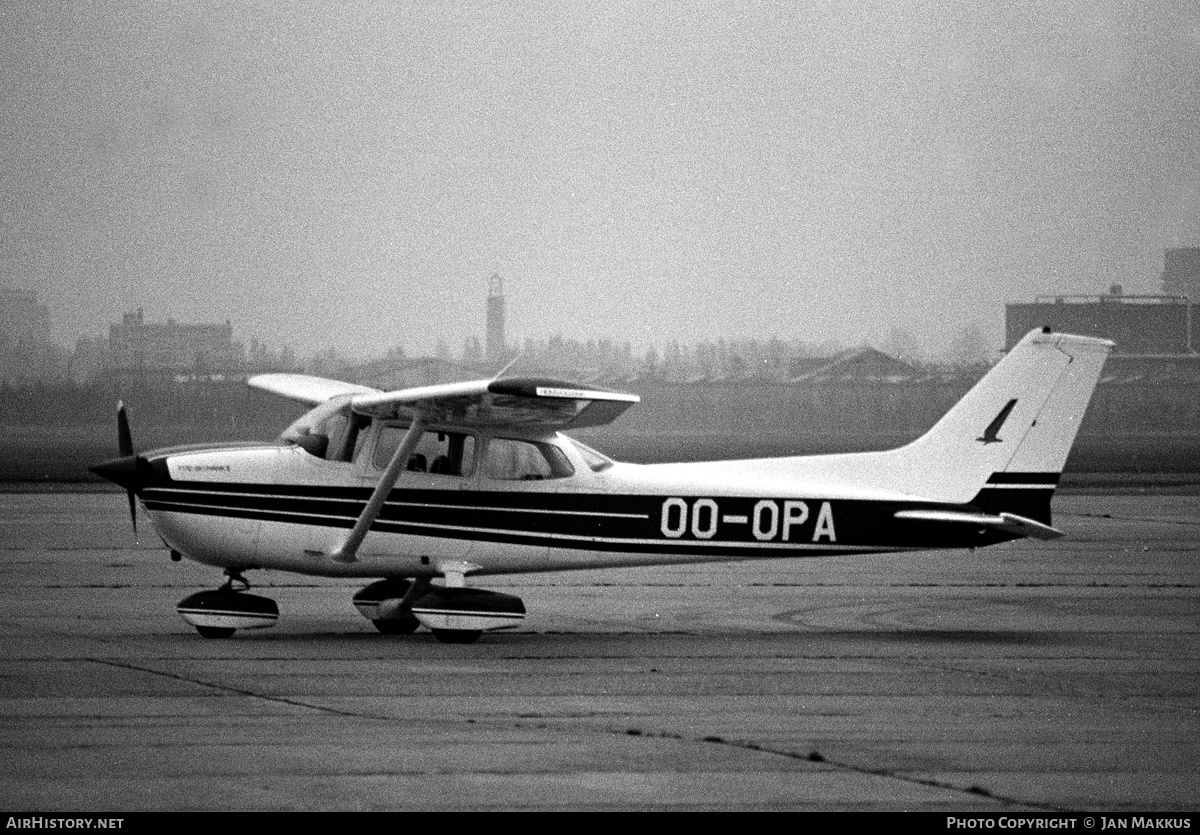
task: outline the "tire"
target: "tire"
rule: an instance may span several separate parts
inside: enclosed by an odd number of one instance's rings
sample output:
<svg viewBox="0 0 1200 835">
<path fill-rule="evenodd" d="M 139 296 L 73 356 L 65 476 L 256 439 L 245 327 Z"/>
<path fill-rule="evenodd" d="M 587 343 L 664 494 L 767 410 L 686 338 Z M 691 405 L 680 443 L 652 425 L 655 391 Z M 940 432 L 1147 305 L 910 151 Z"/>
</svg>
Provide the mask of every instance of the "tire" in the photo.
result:
<svg viewBox="0 0 1200 835">
<path fill-rule="evenodd" d="M 482 630 L 466 630 L 434 629 L 432 631 L 435 638 L 442 643 L 457 644 L 468 644 L 477 640 L 482 635 Z"/>
<path fill-rule="evenodd" d="M 420 622 L 414 615 L 410 615 L 400 619 L 382 619 L 372 620 L 373 625 L 380 633 L 388 635 L 403 635 L 412 634 L 420 626 Z"/>
<path fill-rule="evenodd" d="M 232 637 L 236 630 L 235 628 L 223 627 L 201 626 L 195 626 L 196 629 L 200 636 L 209 639 L 226 639 Z"/>
</svg>

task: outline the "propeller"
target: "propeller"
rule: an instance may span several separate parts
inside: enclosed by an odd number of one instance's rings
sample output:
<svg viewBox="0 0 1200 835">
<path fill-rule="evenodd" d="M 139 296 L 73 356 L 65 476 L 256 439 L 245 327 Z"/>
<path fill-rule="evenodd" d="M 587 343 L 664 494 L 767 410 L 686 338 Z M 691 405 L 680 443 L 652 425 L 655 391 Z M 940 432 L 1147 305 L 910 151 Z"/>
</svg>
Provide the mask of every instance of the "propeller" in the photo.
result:
<svg viewBox="0 0 1200 835">
<path fill-rule="evenodd" d="M 137 456 L 134 449 L 127 411 L 123 402 L 117 402 L 117 413 L 118 446 L 120 457 L 114 460 L 88 468 L 94 473 L 126 489 L 128 497 L 132 525 L 136 542 L 137 536 L 136 492 L 142 476 L 141 470 L 146 466 L 145 460 Z"/>
<path fill-rule="evenodd" d="M 133 444 L 127 410 L 123 401 L 118 401 L 117 407 L 118 441 L 119 452 L 122 457 L 130 456 L 134 454 Z"/>
<path fill-rule="evenodd" d="M 135 455 L 127 410 L 123 401 L 118 401 L 117 408 L 118 440 L 118 447 L 121 458 L 129 457 Z M 136 499 L 134 490 L 130 488 L 127 492 L 132 527 L 135 537 L 135 544 L 138 540 L 137 525 Z"/>
</svg>

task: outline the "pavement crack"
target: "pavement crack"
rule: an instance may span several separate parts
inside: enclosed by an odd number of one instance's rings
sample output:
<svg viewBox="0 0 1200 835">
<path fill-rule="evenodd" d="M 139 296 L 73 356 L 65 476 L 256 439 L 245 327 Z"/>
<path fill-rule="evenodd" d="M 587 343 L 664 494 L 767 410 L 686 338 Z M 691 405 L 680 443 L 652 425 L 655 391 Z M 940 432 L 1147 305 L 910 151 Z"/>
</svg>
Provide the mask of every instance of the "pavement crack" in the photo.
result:
<svg viewBox="0 0 1200 835">
<path fill-rule="evenodd" d="M 880 767 L 873 768 L 831 758 L 815 750 L 805 753 L 775 748 L 748 741 L 731 740 L 716 736 L 707 736 L 695 741 L 711 744 L 717 744 L 824 765 L 839 771 L 889 779 L 926 787 L 959 792 L 989 799 L 1008 805 L 1045 810 L 1057 813 L 1071 813 L 1076 811 L 1052 805 L 998 794 L 978 785 L 963 786 L 939 780 L 901 773 L 893 769 Z"/>
<path fill-rule="evenodd" d="M 989 799 L 1005 805 L 1043 810 L 1056 813 L 1079 813 L 1074 810 L 1035 801 L 1026 800 L 996 793 L 979 785 L 962 786 L 944 781 L 902 773 L 890 768 L 873 768 L 831 758 L 814 749 L 806 753 L 771 747 L 750 741 L 727 739 L 718 735 L 708 735 L 698 738 L 690 738 L 680 734 L 666 731 L 649 731 L 631 727 L 621 730 L 610 729 L 610 732 L 632 737 L 664 739 L 705 744 L 713 744 L 823 765 L 837 771 L 894 780 L 920 786 L 951 791 Z"/>
<path fill-rule="evenodd" d="M 223 693 L 239 695 L 311 710 L 336 716 L 389 721 L 392 717 L 367 713 L 341 710 L 285 697 L 269 695 L 230 685 L 207 681 L 193 677 L 129 663 L 91 657 L 90 662 L 116 668 L 147 673 L 212 689 Z"/>
</svg>

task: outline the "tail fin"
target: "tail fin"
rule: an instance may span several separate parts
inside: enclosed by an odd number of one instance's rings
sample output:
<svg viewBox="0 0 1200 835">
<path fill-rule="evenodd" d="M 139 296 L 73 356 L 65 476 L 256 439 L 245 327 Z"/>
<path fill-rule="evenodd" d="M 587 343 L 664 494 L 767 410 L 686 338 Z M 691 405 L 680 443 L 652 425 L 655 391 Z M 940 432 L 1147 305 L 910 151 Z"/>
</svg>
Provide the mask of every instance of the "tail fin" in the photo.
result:
<svg viewBox="0 0 1200 835">
<path fill-rule="evenodd" d="M 892 453 L 909 475 L 906 488 L 919 495 L 955 502 L 973 501 L 991 512 L 1008 511 L 1049 523 L 1049 499 L 1057 483 L 1108 354 L 1114 344 L 1106 340 L 1051 332 L 1047 329 L 1028 333 L 975 387 L 921 438 Z"/>
<path fill-rule="evenodd" d="M 826 485 L 841 484 L 850 489 L 864 489 L 952 504 L 973 504 L 992 513 L 1006 512 L 1049 525 L 1049 502 L 1112 344 L 1106 340 L 1043 331 L 1030 332 L 923 436 L 904 447 L 889 451 L 764 459 L 727 463 L 732 471 L 760 478 L 773 477 Z"/>
<path fill-rule="evenodd" d="M 1107 340 L 1051 332 L 1047 329 L 1029 333 L 923 436 L 901 448 L 888 451 L 760 459 L 720 463 L 732 474 L 757 479 L 777 479 L 814 485 L 819 490 L 839 485 L 849 492 L 867 491 L 949 504 L 971 504 L 996 516 L 1007 514 L 1023 526 L 1022 535 L 1037 535 L 1031 520 L 1046 527 L 1050 522 L 1050 500 L 1112 344 Z"/>
</svg>

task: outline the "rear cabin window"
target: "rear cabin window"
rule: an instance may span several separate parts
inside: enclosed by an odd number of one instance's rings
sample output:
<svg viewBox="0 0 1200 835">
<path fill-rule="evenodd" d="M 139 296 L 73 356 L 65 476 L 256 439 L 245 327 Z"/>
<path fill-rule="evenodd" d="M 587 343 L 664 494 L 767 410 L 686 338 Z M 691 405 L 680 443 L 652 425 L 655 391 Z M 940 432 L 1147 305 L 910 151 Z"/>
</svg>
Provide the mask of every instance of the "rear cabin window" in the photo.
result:
<svg viewBox="0 0 1200 835">
<path fill-rule="evenodd" d="M 492 480 L 541 480 L 567 477 L 574 473 L 574 469 L 562 451 L 552 444 L 494 437 L 488 444 L 486 456 L 485 473 Z"/>
<path fill-rule="evenodd" d="M 405 471 L 447 476 L 466 476 L 471 474 L 474 465 L 475 449 L 475 437 L 462 433 L 431 431 L 425 431 L 405 466 Z M 384 425 L 381 429 L 373 454 L 372 463 L 376 469 L 385 469 L 408 431 L 408 426 Z"/>
</svg>

